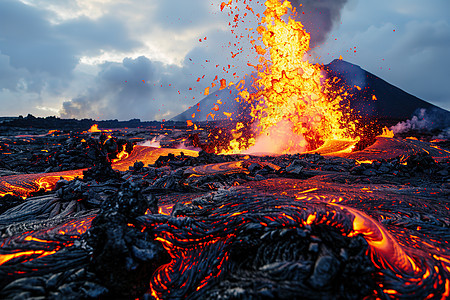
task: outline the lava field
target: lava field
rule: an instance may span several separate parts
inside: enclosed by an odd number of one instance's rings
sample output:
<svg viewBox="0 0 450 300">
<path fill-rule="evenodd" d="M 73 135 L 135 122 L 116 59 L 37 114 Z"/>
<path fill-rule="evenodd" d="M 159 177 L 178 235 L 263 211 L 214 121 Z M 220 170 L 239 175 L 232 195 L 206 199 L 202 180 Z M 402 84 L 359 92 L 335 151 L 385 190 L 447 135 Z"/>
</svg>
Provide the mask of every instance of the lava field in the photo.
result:
<svg viewBox="0 0 450 300">
<path fill-rule="evenodd" d="M 38 131 L 18 132 L 11 128 L 0 140 L 0 299 L 13 299 L 316 299 L 448 299 L 450 294 L 450 151 L 446 142 L 427 142 L 416 139 L 378 137 L 374 144 L 362 150 L 348 153 L 345 143 L 331 143 L 308 153 L 291 155 L 218 155 L 205 151 L 204 132 L 198 131 L 194 140 L 185 129 L 147 128 L 93 132 Z M 162 137 L 156 145 L 156 136 Z"/>
</svg>

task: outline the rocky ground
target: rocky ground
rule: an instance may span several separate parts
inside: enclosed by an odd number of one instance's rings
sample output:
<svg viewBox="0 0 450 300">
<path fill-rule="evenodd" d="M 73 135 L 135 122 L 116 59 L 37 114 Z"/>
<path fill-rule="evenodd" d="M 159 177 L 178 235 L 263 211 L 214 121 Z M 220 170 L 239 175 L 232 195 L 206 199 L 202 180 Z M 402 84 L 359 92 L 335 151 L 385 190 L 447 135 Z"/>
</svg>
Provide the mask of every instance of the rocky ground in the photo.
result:
<svg viewBox="0 0 450 300">
<path fill-rule="evenodd" d="M 315 153 L 277 156 L 217 155 L 209 152 L 207 130 L 188 131 L 176 128 L 147 129 L 143 128 L 100 133 L 76 132 L 24 132 L 2 136 L 0 144 L 0 234 L 0 297 L 11 299 L 76 298 L 215 299 L 304 299 L 419 298 L 440 299 L 450 296 L 450 151 L 440 145 L 402 139 L 379 138 L 375 144 L 360 152 L 338 156 Z M 147 141 L 155 143 L 159 136 L 159 144 L 166 147 L 184 147 L 192 150 L 155 150 L 131 145 Z M 134 158 L 111 164 L 125 146 Z M 61 171 L 81 169 L 74 180 L 60 179 Z M 43 190 L 42 180 L 57 175 L 56 179 Z M 34 191 L 30 194 L 19 193 L 19 188 Z M 150 159 L 151 151 L 163 155 Z"/>
</svg>

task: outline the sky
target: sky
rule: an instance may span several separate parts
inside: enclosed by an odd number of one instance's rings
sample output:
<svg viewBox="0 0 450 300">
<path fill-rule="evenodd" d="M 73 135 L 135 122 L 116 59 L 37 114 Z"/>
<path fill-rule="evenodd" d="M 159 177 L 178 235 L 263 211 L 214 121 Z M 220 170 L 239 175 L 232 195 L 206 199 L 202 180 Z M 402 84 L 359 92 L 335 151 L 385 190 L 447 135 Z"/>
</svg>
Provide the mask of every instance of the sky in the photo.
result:
<svg viewBox="0 0 450 300">
<path fill-rule="evenodd" d="M 229 16 L 230 8 L 220 9 L 221 0 L 0 0 L 0 116 L 14 116 L 32 114 L 36 116 L 58 116 L 69 118 L 162 120 L 171 118 L 201 100 L 205 89 L 217 78 L 236 82 L 252 71 L 247 62 L 255 63 L 255 53 L 251 48 L 248 28 L 256 28 L 258 19 L 251 14 L 243 19 L 247 4 L 258 14 L 264 11 L 263 1 L 239 0 L 239 17 L 238 28 L 232 28 L 234 15 Z M 310 53 L 311 62 L 326 64 L 340 56 L 408 92 L 422 99 L 444 108 L 450 110 L 450 17 L 450 1 L 446 0 L 302 0 L 292 0 L 300 19 L 311 34 L 312 42 Z"/>
</svg>

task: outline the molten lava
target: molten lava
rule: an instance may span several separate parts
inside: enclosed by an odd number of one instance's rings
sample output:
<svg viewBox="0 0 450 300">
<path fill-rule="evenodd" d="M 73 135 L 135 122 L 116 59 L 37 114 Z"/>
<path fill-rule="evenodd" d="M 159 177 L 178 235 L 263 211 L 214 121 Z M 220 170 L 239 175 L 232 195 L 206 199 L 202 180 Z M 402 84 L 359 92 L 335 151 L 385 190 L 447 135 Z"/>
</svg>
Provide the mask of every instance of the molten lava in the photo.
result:
<svg viewBox="0 0 450 300">
<path fill-rule="evenodd" d="M 121 153 L 120 151 L 117 155 L 117 157 L 116 159 L 112 159 L 111 162 L 114 163 L 118 162 L 129 157 L 130 154 L 126 151 L 126 146 L 128 145 L 124 144 L 122 148 Z"/>
<path fill-rule="evenodd" d="M 320 66 L 311 63 L 305 59 L 310 44 L 310 35 L 304 29 L 302 24 L 289 16 L 287 23 L 284 19 L 293 5 L 288 1 L 269 0 L 265 2 L 266 8 L 260 26 L 256 29 L 260 35 L 259 40 L 263 42 L 263 46 L 256 45 L 255 48 L 259 56 L 259 63 L 255 68 L 259 74 L 256 83 L 258 90 L 255 94 L 243 89 L 240 93 L 240 97 L 251 104 L 253 121 L 257 124 L 256 140 L 249 144 L 264 144 L 257 147 L 260 152 L 297 153 L 316 148 L 325 142 L 335 140 L 343 140 L 352 141 L 357 140 L 355 136 L 356 124 L 350 120 L 350 114 L 343 112 L 349 109 L 342 105 L 343 99 L 339 93 L 332 91 L 330 83 L 325 79 Z M 221 153 L 237 153 L 245 149 L 242 138 L 237 138 L 232 141 L 227 151 Z M 261 151 L 266 144 L 283 144 L 282 148 Z"/>
<path fill-rule="evenodd" d="M 98 124 L 93 124 L 89 130 L 87 131 L 90 133 L 95 133 L 108 132 L 112 132 L 112 130 L 102 130 L 98 128 Z"/>
<path fill-rule="evenodd" d="M 68 180 L 74 180 L 76 177 L 83 178 L 83 173 L 84 169 L 74 170 L 52 173 L 30 174 L 14 175 L 2 177 L 2 181 L 0 183 L 0 196 L 11 194 L 25 198 L 39 191 L 51 191 L 57 182 L 62 178 Z M 129 154 L 124 150 L 119 154 L 118 159 L 113 160 L 112 168 L 121 171 L 125 171 L 137 161 L 142 161 L 145 165 L 152 164 L 162 155 L 166 155 L 170 154 L 179 155 L 182 153 L 187 156 L 198 157 L 198 152 L 190 150 L 182 149 L 155 148 L 151 147 L 135 146 L 131 154 Z"/>
<path fill-rule="evenodd" d="M 394 133 L 391 129 L 390 131 L 386 126 L 382 129 L 382 134 L 377 137 L 381 137 L 392 138 L 394 137 Z"/>
<path fill-rule="evenodd" d="M 102 131 L 98 129 L 98 125 L 97 124 L 93 124 L 95 125 L 92 125 L 90 129 L 87 131 L 91 133 L 97 132 L 101 132 Z"/>
</svg>

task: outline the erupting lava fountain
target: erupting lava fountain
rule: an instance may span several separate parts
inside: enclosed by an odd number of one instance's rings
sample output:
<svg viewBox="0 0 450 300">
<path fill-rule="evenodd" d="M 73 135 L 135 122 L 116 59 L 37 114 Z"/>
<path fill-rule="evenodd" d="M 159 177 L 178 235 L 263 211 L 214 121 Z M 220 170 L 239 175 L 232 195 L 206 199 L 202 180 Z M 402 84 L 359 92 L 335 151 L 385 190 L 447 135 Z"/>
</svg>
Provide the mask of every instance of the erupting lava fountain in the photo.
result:
<svg viewBox="0 0 450 300">
<path fill-rule="evenodd" d="M 250 40 L 257 53 L 259 63 L 254 67 L 258 75 L 255 84 L 256 92 L 252 93 L 241 84 L 236 87 L 239 91 L 240 101 L 247 101 L 251 108 L 252 123 L 255 127 L 253 136 L 238 136 L 230 142 L 229 148 L 221 153 L 240 153 L 245 150 L 249 152 L 296 153 L 314 149 L 327 142 L 338 140 L 352 141 L 356 143 L 359 139 L 356 130 L 356 121 L 351 119 L 351 111 L 345 103 L 345 98 L 348 94 L 342 89 L 337 91 L 331 84 L 332 79 L 326 79 L 321 66 L 310 63 L 307 59 L 307 51 L 309 50 L 310 34 L 305 31 L 302 24 L 294 19 L 295 11 L 289 1 L 269 0 L 265 2 L 266 9 L 257 29 L 259 36 L 256 40 Z M 232 0 L 228 4 L 222 3 L 222 9 L 232 4 Z M 291 16 L 287 16 L 289 12 L 293 12 Z M 237 126 L 244 126 L 241 122 Z"/>
</svg>

